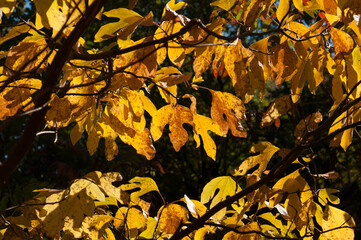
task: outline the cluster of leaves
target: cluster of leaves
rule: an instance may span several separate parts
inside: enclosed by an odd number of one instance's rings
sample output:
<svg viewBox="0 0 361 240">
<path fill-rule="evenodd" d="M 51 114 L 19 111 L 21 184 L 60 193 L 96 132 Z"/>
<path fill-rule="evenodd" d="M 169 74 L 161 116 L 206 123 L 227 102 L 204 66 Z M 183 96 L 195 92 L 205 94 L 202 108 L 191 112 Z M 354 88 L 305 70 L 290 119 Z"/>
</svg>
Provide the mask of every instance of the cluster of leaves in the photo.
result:
<svg viewBox="0 0 361 240">
<path fill-rule="evenodd" d="M 276 87 L 287 86 L 289 93 L 273 100 L 261 118 L 259 127 L 280 126 L 280 117 L 296 110 L 304 91 L 314 94 L 319 87 L 325 89 L 332 104 L 327 117 L 319 112 L 309 112 L 296 124 L 294 134 L 297 144 L 293 149 L 280 149 L 263 140 L 252 147 L 251 153 L 260 153 L 248 158 L 229 176 L 215 178 L 204 187 L 200 202 L 185 197 L 178 202 L 162 206 L 155 217 L 149 216 L 149 204 L 139 197 L 150 191 L 158 191 L 158 187 L 149 179 L 136 178 L 115 188 L 111 183 L 121 180 L 118 174 L 93 172 L 78 180 L 65 190 L 41 190 L 35 199 L 20 208 L 21 216 L 2 218 L 4 238 L 26 238 L 38 236 L 99 239 L 113 239 L 116 233 L 128 238 L 170 238 L 179 239 L 186 236 L 202 239 L 208 234 L 220 234 L 225 239 L 260 238 L 305 238 L 336 239 L 353 238 L 354 223 L 350 215 L 330 204 L 338 204 L 333 189 L 323 189 L 311 188 L 301 172 L 308 169 L 308 161 L 315 161 L 304 157 L 312 152 L 312 147 L 329 141 L 332 147 L 341 146 L 346 152 L 360 123 L 361 80 L 361 25 L 359 21 L 361 10 L 356 1 L 314 0 L 310 1 L 266 0 L 247 1 L 235 0 L 218 0 L 211 3 L 214 8 L 206 25 L 198 18 L 190 19 L 178 12 L 187 9 L 187 3 L 172 1 L 167 3 L 161 16 L 154 17 L 152 12 L 143 16 L 132 10 L 137 1 L 129 1 L 129 7 L 102 12 L 106 0 L 45 0 L 32 0 L 36 15 L 34 21 L 24 21 L 12 27 L 0 40 L 0 44 L 23 37 L 9 49 L 0 53 L 3 64 L 0 68 L 0 120 L 4 120 L 2 129 L 19 117 L 29 114 L 29 119 L 18 143 L 0 166 L 0 181 L 7 181 L 29 150 L 44 121 L 46 130 L 56 130 L 71 126 L 70 140 L 75 145 L 86 132 L 86 146 L 91 155 L 97 151 L 101 139 L 105 140 L 105 158 L 112 161 L 118 154 L 118 142 L 123 141 L 149 160 L 155 158 L 156 150 L 153 143 L 161 138 L 168 124 L 169 138 L 176 152 L 188 142 L 191 131 L 198 148 L 202 143 L 206 155 L 216 161 L 217 148 L 212 135 L 247 138 L 247 130 L 244 123 L 248 121 L 246 104 L 255 99 L 263 99 L 266 93 L 266 84 L 274 79 Z M 94 36 L 94 43 L 110 42 L 102 49 L 89 49 L 82 36 L 95 18 L 102 19 L 106 17 L 117 20 L 101 26 Z M 210 79 L 203 79 L 207 70 L 211 70 L 216 78 L 230 78 L 235 94 L 208 88 Z M 208 112 L 198 113 L 196 95 L 201 95 L 202 91 L 208 91 L 213 97 Z M 18 1 L 3 0 L 0 6 L 5 16 L 11 16 Z M 137 30 L 156 27 L 153 35 L 138 39 L 132 36 Z M 278 150 L 280 159 L 271 170 L 267 170 L 268 163 Z M 276 181 L 293 163 L 298 166 L 297 170 Z M 308 173 L 309 178 L 330 178 L 330 174 L 316 175 Z M 160 106 L 151 99 L 158 94 L 163 100 Z M 189 63 L 195 74 L 183 71 Z M 108 210 L 105 206 L 116 206 L 116 212 Z M 328 81 L 332 86 L 329 93 L 325 86 Z M 271 188 L 265 184 L 277 181 Z M 129 195 L 127 191 L 141 188 Z M 307 22 L 303 16 L 312 17 Z"/>
<path fill-rule="evenodd" d="M 268 142 L 262 142 L 252 147 L 251 152 L 260 152 L 259 155 L 250 157 L 234 172 L 233 176 L 220 176 L 207 183 L 202 192 L 200 201 L 188 199 L 187 195 L 177 201 L 161 206 L 157 211 L 156 216 L 150 215 L 152 203 L 144 200 L 144 195 L 155 190 L 162 197 L 156 184 L 151 178 L 141 177 L 136 177 L 125 183 L 115 187 L 113 183 L 122 180 L 120 174 L 114 172 L 108 173 L 92 172 L 80 179 L 74 180 L 70 187 L 64 190 L 50 189 L 44 189 L 36 190 L 37 194 L 33 199 L 16 208 L 21 215 L 4 219 L 0 222 L 3 227 L 0 233 L 3 239 L 34 239 L 45 236 L 56 239 L 72 239 L 76 238 L 91 239 L 160 239 L 169 238 L 179 230 L 186 227 L 196 220 L 202 217 L 208 210 L 229 197 L 242 190 L 241 185 L 249 186 L 258 180 L 266 166 L 259 167 L 252 175 L 244 175 L 238 170 L 252 168 L 255 162 L 260 162 L 265 165 L 264 157 L 270 159 L 279 149 Z M 320 239 L 352 239 L 355 223 L 349 214 L 333 206 L 341 201 L 334 194 L 338 190 L 325 188 L 314 191 L 300 173 L 303 169 L 298 169 L 277 181 L 272 188 L 264 186 L 222 209 L 205 222 L 204 226 L 192 232 L 188 237 L 196 239 L 203 239 L 207 236 L 212 235 L 225 239 L 253 239 L 282 237 L 293 239 L 300 237 L 304 239 L 311 239 L 317 234 Z"/>
</svg>

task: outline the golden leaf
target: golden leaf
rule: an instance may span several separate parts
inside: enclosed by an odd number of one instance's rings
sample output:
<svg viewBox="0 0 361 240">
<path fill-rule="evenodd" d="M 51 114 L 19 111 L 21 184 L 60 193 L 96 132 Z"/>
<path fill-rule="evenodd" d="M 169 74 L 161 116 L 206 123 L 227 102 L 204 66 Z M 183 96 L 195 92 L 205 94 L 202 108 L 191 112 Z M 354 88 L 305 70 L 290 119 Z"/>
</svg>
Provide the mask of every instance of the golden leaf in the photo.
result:
<svg viewBox="0 0 361 240">
<path fill-rule="evenodd" d="M 246 137 L 247 135 L 246 131 L 241 124 L 241 119 L 245 118 L 244 116 L 245 108 L 241 100 L 235 96 L 229 93 L 210 90 L 212 96 L 212 100 L 211 115 L 212 119 L 218 123 L 221 129 L 222 135 L 226 135 L 231 128 L 232 135 L 239 137 Z"/>
<path fill-rule="evenodd" d="M 329 239 L 339 240 L 350 239 L 354 239 L 354 230 L 351 228 L 347 228 L 349 227 L 355 227 L 355 223 L 352 217 L 347 213 L 341 210 L 327 204 L 325 209 L 324 212 L 323 219 L 321 224 L 322 228 L 323 231 L 332 230 L 321 234 L 321 236 L 327 237 L 325 238 Z M 342 228 L 342 227 L 346 227 L 346 228 Z"/>
<path fill-rule="evenodd" d="M 112 183 L 116 181 L 121 181 L 122 179 L 121 175 L 120 174 L 115 172 L 103 173 L 96 171 L 90 173 L 83 177 L 86 179 L 90 179 L 107 195 L 111 197 L 113 197 L 122 204 L 125 204 L 129 202 L 129 198 L 128 194 L 123 191 L 119 188 L 115 187 Z"/>
<path fill-rule="evenodd" d="M 59 98 L 58 96 L 54 95 L 51 102 L 49 104 L 50 108 L 47 112 L 45 118 L 49 127 L 54 127 L 58 128 L 62 127 L 66 127 L 71 119 L 71 106 L 69 101 L 65 98 Z"/>
<path fill-rule="evenodd" d="M 238 227 L 237 230 L 243 232 L 254 232 L 252 233 L 246 234 L 242 234 L 231 231 L 225 234 L 222 240 L 258 240 L 260 239 L 259 234 L 255 233 L 258 232 L 262 231 L 261 230 L 257 222 L 252 222 L 244 226 Z"/>
<path fill-rule="evenodd" d="M 235 169 L 232 175 L 237 176 L 244 176 L 251 169 L 259 164 L 259 166 L 252 174 L 257 176 L 260 177 L 264 170 L 266 170 L 267 165 L 270 160 L 274 154 L 275 153 L 280 149 L 268 142 L 260 142 L 256 144 L 250 149 L 250 153 L 255 153 L 259 152 L 259 154 L 258 155 L 249 157 L 245 160 L 242 163 L 237 169 Z"/>
<path fill-rule="evenodd" d="M 127 231 L 130 231 L 131 235 L 132 239 L 133 238 L 132 233 L 135 230 L 144 228 L 146 226 L 146 222 L 147 220 L 144 216 L 142 212 L 142 211 L 137 208 L 133 207 L 129 208 L 125 207 L 120 207 L 122 208 L 119 208 L 115 216 L 114 221 L 114 227 L 118 228 L 123 227 L 125 223 L 126 225 Z M 136 235 L 138 235 L 138 231 L 136 231 Z"/>
<path fill-rule="evenodd" d="M 140 24 L 146 26 L 151 25 L 153 20 L 153 15 L 151 11 L 147 16 L 143 17 L 137 13 L 131 10 L 124 8 L 120 8 L 116 9 L 113 9 L 109 11 L 102 13 L 108 17 L 118 18 L 120 20 L 117 22 L 112 22 L 104 25 L 99 29 L 94 38 L 94 42 L 100 42 L 113 37 L 116 36 L 122 40 L 126 40 L 135 30 Z"/>
<path fill-rule="evenodd" d="M 21 25 L 17 25 L 11 28 L 8 33 L 7 33 L 3 36 L 0 39 L 0 44 L 2 44 L 7 41 L 18 36 L 18 35 L 29 32 L 29 30 L 32 28 L 26 24 L 19 24 Z M 30 22 L 29 24 L 34 27 L 36 27 Z M 1 3 L 1 6 L 3 6 L 3 3 Z"/>
<path fill-rule="evenodd" d="M 292 106 L 292 101 L 291 103 L 290 95 L 285 95 L 283 96 L 278 98 L 268 106 L 266 113 L 264 113 L 261 123 L 261 127 L 266 127 L 272 125 L 275 121 L 277 119 L 291 110 Z"/>
<path fill-rule="evenodd" d="M 47 56 L 48 51 L 47 48 L 47 44 L 44 38 L 42 38 L 35 41 L 22 41 L 16 46 L 11 47 L 9 51 L 5 62 L 6 70 L 4 68 L 4 75 L 10 76 L 19 71 L 22 72 L 28 72 L 35 71 L 37 74 L 43 71 L 47 65 L 47 61 L 45 59 Z"/>
<path fill-rule="evenodd" d="M 61 29 L 66 23 L 67 21 L 65 14 L 66 14 L 63 10 L 62 5 L 65 4 L 63 1 L 43 0 L 34 0 L 34 2 L 36 10 L 36 20 L 35 24 L 37 29 L 40 29 L 44 27 L 50 29 L 54 29 L 53 36 L 55 36 Z"/>
<path fill-rule="evenodd" d="M 225 53 L 224 59 L 225 67 L 228 73 L 232 80 L 233 85 L 237 94 L 239 94 L 244 101 L 249 98 L 245 95 L 253 95 L 253 92 L 249 89 L 251 89 L 251 83 L 248 74 L 247 66 L 249 66 L 249 64 L 254 57 L 253 52 L 246 48 L 244 48 L 240 40 L 237 39 L 232 45 L 228 47 Z"/>
<path fill-rule="evenodd" d="M 332 40 L 334 45 L 336 55 L 336 59 L 338 54 L 342 54 L 342 55 L 350 53 L 353 48 L 354 44 L 353 40 L 351 36 L 345 32 L 334 27 L 333 27 L 330 32 Z"/>
<path fill-rule="evenodd" d="M 280 23 L 288 12 L 289 10 L 289 1 L 287 0 L 280 0 L 276 13 L 277 18 Z"/>
<path fill-rule="evenodd" d="M 139 234 L 139 237 L 142 238 L 146 239 L 150 239 L 154 238 L 154 233 L 156 230 L 157 225 L 158 227 L 158 221 L 155 219 L 151 217 L 148 217 L 146 224 L 146 229 Z"/>
<path fill-rule="evenodd" d="M 306 133 L 314 131 L 318 126 L 318 122 L 319 124 L 321 122 L 323 118 L 320 112 L 316 112 L 311 114 L 304 119 L 300 120 L 300 121 L 297 125 L 294 133 L 298 140 L 301 140 Z"/>
<path fill-rule="evenodd" d="M 340 192 L 339 191 L 339 190 L 327 188 L 323 188 L 325 189 L 320 189 L 318 193 L 318 202 L 324 206 L 329 202 L 336 205 L 340 203 L 340 199 L 336 196 L 332 194 Z"/>
<path fill-rule="evenodd" d="M 110 222 L 114 219 L 112 216 L 106 215 L 94 215 L 90 217 L 88 217 L 84 220 L 83 227 L 84 232 L 86 232 L 88 236 L 91 240 L 97 240 L 101 238 L 104 234 L 109 225 Z"/>
<path fill-rule="evenodd" d="M 209 4 L 212 6 L 216 6 L 225 10 L 228 11 L 235 5 L 236 1 L 237 0 L 217 0 Z"/>
<path fill-rule="evenodd" d="M 203 189 L 201 196 L 201 204 L 205 204 L 211 201 L 210 208 L 211 208 L 220 202 L 224 200 L 229 196 L 233 196 L 236 192 L 238 192 L 242 190 L 239 186 L 233 179 L 232 177 L 226 176 L 221 176 L 223 177 L 218 177 L 213 179 L 208 183 L 207 183 Z M 224 208 L 218 212 L 214 215 L 211 217 L 216 221 L 220 220 L 225 216 L 226 212 L 226 208 Z M 243 200 L 240 200 L 240 205 L 243 205 L 245 199 L 241 199 Z"/>
<path fill-rule="evenodd" d="M 169 136 L 175 150 L 179 151 L 182 146 L 188 141 L 188 136 L 187 132 L 183 127 L 184 122 L 193 126 L 193 116 L 190 110 L 184 106 L 178 105 L 174 106 L 170 105 L 166 105 L 157 111 L 157 113 L 153 116 L 151 124 L 150 131 L 154 141 L 157 141 L 162 135 L 164 127 L 169 123 L 169 129 L 170 131 Z"/>
<path fill-rule="evenodd" d="M 268 43 L 269 37 L 268 37 L 251 44 L 250 48 L 258 50 L 260 52 L 255 51 L 254 53 L 258 61 L 261 63 L 264 76 L 264 80 L 270 80 L 270 79 L 272 75 L 272 69 L 270 63 L 270 56 L 263 53 L 268 53 Z"/>
<path fill-rule="evenodd" d="M 176 204 L 170 204 L 166 206 L 161 208 L 158 212 L 159 226 L 159 230 L 167 234 L 173 234 L 177 231 L 179 226 L 181 223 L 185 223 L 188 219 L 188 213 L 187 209 L 180 205 Z"/>
<path fill-rule="evenodd" d="M 131 190 L 135 189 L 135 190 L 139 188 L 139 190 L 138 191 L 134 191 L 130 194 L 131 200 L 133 202 L 138 198 L 149 192 L 154 191 L 158 192 L 159 194 L 159 190 L 157 185 L 153 179 L 146 177 L 135 177 L 130 180 L 129 179 L 129 184 L 123 184 L 119 187 L 124 191 Z"/>
<path fill-rule="evenodd" d="M 36 79 L 32 78 L 23 78 L 25 79 L 18 80 L 8 84 L 4 90 L 0 94 L 0 120 L 4 120 L 8 117 L 15 115 L 19 110 L 26 111 L 32 109 L 34 104 L 32 103 L 32 99 L 31 95 L 41 88 L 42 84 L 41 80 Z"/>
<path fill-rule="evenodd" d="M 270 49 L 270 51 L 274 53 L 270 58 L 271 62 L 272 69 L 277 73 L 277 76 L 275 81 L 276 85 L 280 85 L 282 83 L 296 70 L 296 66 L 298 61 L 297 55 L 294 52 L 289 46 L 286 40 L 285 42 Z"/>
</svg>

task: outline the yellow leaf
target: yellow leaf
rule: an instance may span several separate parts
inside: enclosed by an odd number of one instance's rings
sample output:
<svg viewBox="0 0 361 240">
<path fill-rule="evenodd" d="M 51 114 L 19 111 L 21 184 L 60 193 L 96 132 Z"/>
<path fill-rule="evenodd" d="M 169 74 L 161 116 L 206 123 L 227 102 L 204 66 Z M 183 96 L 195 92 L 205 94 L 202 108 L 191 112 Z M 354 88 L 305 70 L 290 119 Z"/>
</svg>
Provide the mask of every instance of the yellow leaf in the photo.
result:
<svg viewBox="0 0 361 240">
<path fill-rule="evenodd" d="M 188 141 L 188 136 L 187 132 L 183 127 L 184 122 L 193 126 L 193 116 L 190 110 L 185 107 L 180 105 L 174 106 L 170 105 L 166 105 L 157 111 L 157 113 L 153 116 L 151 124 L 150 131 L 154 141 L 157 141 L 162 135 L 164 127 L 169 123 L 169 129 L 170 131 L 169 136 L 175 150 L 179 151 L 182 146 Z"/>
<path fill-rule="evenodd" d="M 66 127 L 71 119 L 71 106 L 69 101 L 65 98 L 60 98 L 57 96 L 55 94 L 52 100 L 49 104 L 50 108 L 47 112 L 45 118 L 49 127 L 54 127 L 58 128 L 62 127 Z"/>
<path fill-rule="evenodd" d="M 216 158 L 216 145 L 211 137 L 209 136 L 208 131 L 211 131 L 220 136 L 226 136 L 221 132 L 219 124 L 218 123 L 210 118 L 198 114 L 194 114 L 193 116 L 194 128 L 194 138 L 196 142 L 198 148 L 200 145 L 200 136 L 201 136 L 203 144 L 203 146 L 208 156 L 212 158 L 214 161 Z"/>
<path fill-rule="evenodd" d="M 92 240 L 96 240 L 100 239 L 101 235 L 102 237 L 106 231 L 106 229 L 110 229 L 108 227 L 110 222 L 113 220 L 113 217 L 108 215 L 94 215 L 90 217 L 89 217 L 85 220 L 84 229 L 87 233 L 89 238 Z"/>
<path fill-rule="evenodd" d="M 297 55 L 294 52 L 289 46 L 287 41 L 285 41 L 285 42 L 270 49 L 270 51 L 274 53 L 270 57 L 272 69 L 277 73 L 277 76 L 275 81 L 276 85 L 279 85 L 285 81 L 297 68 L 296 66 L 298 61 Z"/>
<path fill-rule="evenodd" d="M 235 96 L 229 93 L 210 90 L 212 97 L 211 118 L 219 124 L 221 131 L 222 135 L 227 134 L 229 129 L 231 129 L 232 135 L 239 137 L 246 137 L 247 135 L 246 131 L 243 127 L 241 123 L 241 119 L 244 119 L 245 108 L 241 100 Z"/>
<path fill-rule="evenodd" d="M 6 71 L 4 71 L 4 74 L 9 76 L 13 75 L 15 71 L 26 72 L 30 72 L 34 70 L 37 74 L 43 71 L 47 65 L 47 61 L 43 61 L 47 57 L 48 51 L 47 46 L 48 46 L 44 38 L 42 38 L 36 41 L 22 41 L 16 46 L 11 47 L 7 55 L 6 62 L 5 60 Z"/>
<path fill-rule="evenodd" d="M 260 166 L 251 174 L 258 176 L 259 178 L 265 169 L 266 170 L 267 165 L 270 160 L 274 154 L 275 153 L 280 149 L 268 142 L 260 142 L 256 144 L 250 149 L 250 153 L 255 153 L 260 152 L 258 155 L 249 157 L 245 160 L 242 163 L 237 169 L 235 169 L 233 174 L 231 175 L 238 176 L 243 176 L 252 168 L 258 165 Z"/>
<path fill-rule="evenodd" d="M 280 23 L 281 21 L 288 12 L 289 10 L 289 1 L 287 0 L 280 0 L 276 13 L 277 18 Z"/>
<path fill-rule="evenodd" d="M 121 175 L 120 174 L 115 172 L 103 173 L 96 171 L 90 173 L 83 177 L 86 179 L 90 179 L 101 189 L 104 193 L 110 197 L 113 197 L 122 204 L 128 203 L 129 201 L 129 196 L 123 191 L 119 188 L 115 187 L 112 183 L 116 181 L 121 181 L 122 179 Z"/>
<path fill-rule="evenodd" d="M 109 11 L 102 13 L 108 17 L 118 18 L 119 20 L 118 22 L 114 22 L 103 25 L 98 31 L 95 35 L 94 42 L 100 42 L 113 37 L 116 36 L 120 39 L 125 40 L 131 35 L 140 24 L 146 26 L 152 25 L 153 19 L 153 15 L 151 11 L 147 16 L 143 17 L 137 13 L 131 10 L 124 8 L 120 8 L 116 9 L 113 9 Z"/>
<path fill-rule="evenodd" d="M 15 8 L 16 4 L 17 6 L 17 1 L 15 0 L 0 0 L 1 11 L 8 17 L 9 17 Z M 0 22 L 1 24 L 1 19 Z"/>
<path fill-rule="evenodd" d="M 157 185 L 153 179 L 146 177 L 135 177 L 130 180 L 129 179 L 129 184 L 123 184 L 119 187 L 124 191 L 131 190 L 135 189 L 135 190 L 139 188 L 139 190 L 137 191 L 132 191 L 131 195 L 130 193 L 131 201 L 134 201 L 141 196 L 149 192 L 154 191 L 158 192 L 159 194 L 159 190 Z"/>
<path fill-rule="evenodd" d="M 216 6 L 225 10 L 228 11 L 233 7 L 236 2 L 236 0 L 217 0 L 213 2 L 209 5 L 214 6 Z"/>
<path fill-rule="evenodd" d="M 118 229 L 126 225 L 126 233 L 128 230 L 131 234 L 132 239 L 133 238 L 138 235 L 138 231 L 135 231 L 135 230 L 144 228 L 146 225 L 147 220 L 144 216 L 141 210 L 138 209 L 134 207 L 129 208 L 125 207 L 120 207 L 122 208 L 119 208 L 114 218 L 114 227 L 118 228 Z M 132 237 L 132 234 L 136 234 L 134 235 Z"/>
<path fill-rule="evenodd" d="M 283 96 L 278 98 L 268 106 L 266 113 L 264 113 L 261 123 L 261 127 L 266 127 L 272 125 L 275 121 L 277 119 L 291 110 L 292 106 L 292 101 L 291 103 L 290 95 L 285 95 Z"/>
<path fill-rule="evenodd" d="M 264 80 L 270 80 L 270 79 L 272 75 L 272 69 L 270 63 L 270 59 L 269 55 L 263 53 L 268 53 L 268 43 L 269 37 L 267 37 L 252 44 L 251 44 L 250 48 L 254 49 L 259 50 L 259 52 L 255 51 L 254 53 L 259 62 L 263 65 L 262 66 L 264 76 Z"/>
<path fill-rule="evenodd" d="M 29 110 L 33 108 L 32 97 L 31 95 L 41 88 L 42 84 L 41 80 L 36 79 L 32 78 L 26 78 L 19 80 L 15 81 L 7 85 L 5 89 L 0 94 L 0 120 L 4 120 L 8 117 L 15 115 L 19 110 L 25 111 Z"/>
<path fill-rule="evenodd" d="M 329 202 L 333 204 L 338 204 L 340 203 L 340 199 L 336 196 L 332 194 L 334 193 L 338 193 L 339 191 L 339 190 L 327 188 L 323 189 L 320 189 L 318 193 L 318 202 L 324 206 Z"/>
<path fill-rule="evenodd" d="M 302 138 L 306 133 L 311 132 L 317 128 L 319 123 L 323 120 L 322 116 L 320 112 L 316 112 L 311 114 L 304 119 L 300 120 L 295 129 L 295 133 L 294 133 L 298 140 L 302 139 Z"/>
<path fill-rule="evenodd" d="M 147 239 L 151 239 L 154 238 L 154 233 L 158 225 L 158 221 L 155 219 L 151 217 L 148 217 L 146 225 L 146 229 L 140 233 L 139 238 Z"/>
<path fill-rule="evenodd" d="M 355 227 L 355 223 L 352 217 L 347 213 L 341 210 L 327 204 L 325 209 L 324 212 L 323 219 L 321 224 L 322 228 L 323 231 L 332 230 L 321 234 L 328 239 L 339 240 L 350 239 L 354 239 L 354 229 L 347 227 Z M 347 228 L 342 228 L 342 227 L 346 227 Z"/>
<path fill-rule="evenodd" d="M 3 36 L 0 39 L 0 45 L 9 40 L 16 37 L 21 34 L 26 33 L 32 28 L 26 24 L 20 24 L 22 25 L 17 25 L 11 28 L 8 33 L 7 33 Z M 30 22 L 29 24 L 34 27 L 36 27 Z M 3 6 L 2 3 L 0 5 Z M 16 5 L 16 2 L 15 3 Z"/>
<path fill-rule="evenodd" d="M 200 217 L 206 213 L 207 212 L 207 208 L 200 202 L 196 200 L 193 200 L 189 199 L 187 195 L 184 195 L 184 198 L 180 199 L 183 200 L 187 205 L 187 207 L 189 211 L 192 215 L 192 216 L 196 218 Z"/>
<path fill-rule="evenodd" d="M 353 40 L 351 36 L 345 32 L 334 27 L 332 27 L 330 32 L 332 40 L 334 45 L 336 56 L 336 58 L 338 54 L 342 54 L 342 55 L 350 53 L 352 51 L 354 44 Z"/>
<path fill-rule="evenodd" d="M 249 64 L 254 57 L 253 52 L 246 48 L 244 48 L 240 40 L 237 39 L 232 45 L 228 47 L 225 53 L 224 57 L 224 61 L 225 67 L 231 79 L 236 92 L 240 95 L 242 99 L 246 102 L 247 96 L 245 95 L 252 95 L 251 88 L 251 84 L 247 68 Z"/>
<path fill-rule="evenodd" d="M 252 222 L 244 226 L 239 227 L 236 229 L 242 232 L 251 232 L 253 233 L 243 234 L 242 234 L 231 231 L 225 234 L 222 240 L 258 240 L 260 235 L 255 232 L 260 232 L 261 230 L 257 222 Z"/>
<path fill-rule="evenodd" d="M 242 190 L 238 185 L 233 179 L 232 177 L 226 176 L 221 176 L 223 177 L 218 177 L 213 179 L 208 183 L 207 183 L 203 189 L 201 196 L 201 204 L 205 204 L 211 201 L 210 208 L 214 207 L 215 205 L 224 200 L 229 196 L 233 196 L 236 192 L 238 192 Z M 226 208 L 223 208 L 222 210 L 218 212 L 214 215 L 212 217 L 215 221 L 219 221 L 220 220 L 225 216 L 226 212 Z M 242 199 L 240 205 L 243 205 L 244 199 Z"/>
<path fill-rule="evenodd" d="M 161 208 L 158 212 L 159 226 L 159 230 L 164 233 L 169 234 L 173 234 L 177 231 L 179 226 L 181 223 L 185 223 L 188 219 L 188 213 L 187 209 L 180 205 L 176 204 L 170 204 L 166 206 Z"/>
<path fill-rule="evenodd" d="M 61 29 L 66 22 L 67 20 L 65 14 L 68 14 L 64 12 L 63 11 L 62 5 L 65 4 L 63 1 L 43 0 L 34 0 L 34 2 L 36 9 L 36 20 L 35 24 L 37 29 L 40 29 L 44 27 L 50 29 L 54 29 L 53 36 L 55 36 Z M 61 5 L 57 4 L 60 3 Z"/>
</svg>

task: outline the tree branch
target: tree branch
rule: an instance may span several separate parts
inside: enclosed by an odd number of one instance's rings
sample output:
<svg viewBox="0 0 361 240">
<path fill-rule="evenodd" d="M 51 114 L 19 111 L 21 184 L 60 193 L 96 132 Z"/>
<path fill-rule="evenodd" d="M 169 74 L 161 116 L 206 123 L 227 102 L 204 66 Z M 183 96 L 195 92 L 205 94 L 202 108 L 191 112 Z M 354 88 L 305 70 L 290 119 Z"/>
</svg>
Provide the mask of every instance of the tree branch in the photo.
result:
<svg viewBox="0 0 361 240">
<path fill-rule="evenodd" d="M 57 83 L 63 67 L 70 55 L 74 45 L 89 26 L 103 6 L 107 0 L 95 0 L 89 7 L 84 14 L 84 15 L 78 22 L 69 36 L 64 42 L 62 46 L 57 53 L 52 63 L 47 70 L 42 87 L 38 94 L 38 98 L 35 104 L 35 109 L 43 105 L 49 101 L 53 90 Z M 16 169 L 29 151 L 35 138 L 37 132 L 40 128 L 42 124 L 48 108 L 44 107 L 39 111 L 33 113 L 28 121 L 21 137 L 5 162 L 0 167 L 0 185 L 4 184 L 11 175 Z"/>
</svg>

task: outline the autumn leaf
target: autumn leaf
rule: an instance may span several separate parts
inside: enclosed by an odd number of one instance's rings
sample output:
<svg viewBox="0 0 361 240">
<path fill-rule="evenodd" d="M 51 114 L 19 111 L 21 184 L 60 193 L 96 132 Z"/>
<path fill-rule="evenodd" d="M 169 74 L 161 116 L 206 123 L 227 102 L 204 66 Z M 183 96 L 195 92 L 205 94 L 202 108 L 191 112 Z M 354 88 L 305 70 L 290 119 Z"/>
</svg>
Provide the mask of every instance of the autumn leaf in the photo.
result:
<svg viewBox="0 0 361 240">
<path fill-rule="evenodd" d="M 263 115 L 262 120 L 260 126 L 262 127 L 266 127 L 271 125 L 280 117 L 290 111 L 292 107 L 292 103 L 290 97 L 290 95 L 285 95 L 283 96 L 278 98 L 268 106 L 267 110 Z"/>
<path fill-rule="evenodd" d="M 34 41 L 22 41 L 16 46 L 11 47 L 7 55 L 6 62 L 5 60 L 6 71 L 3 73 L 8 76 L 12 76 L 16 72 L 18 71 L 31 73 L 31 71 L 38 73 L 43 71 L 47 65 L 47 61 L 44 61 L 47 56 L 48 52 L 47 48 L 47 44 L 44 38 Z"/>
<path fill-rule="evenodd" d="M 178 204 L 168 204 L 170 205 L 163 206 L 158 212 L 159 226 L 159 230 L 167 234 L 173 234 L 178 230 L 179 226 L 181 223 L 185 223 L 188 219 L 188 213 L 187 209 L 182 206 Z"/>
<path fill-rule="evenodd" d="M 260 142 L 256 144 L 250 149 L 250 153 L 256 153 L 260 152 L 260 154 L 258 155 L 253 156 L 249 157 L 245 160 L 242 163 L 238 168 L 234 170 L 233 175 L 236 176 L 242 176 L 246 174 L 249 170 L 259 165 L 258 167 L 252 174 L 257 176 L 261 176 L 261 175 L 266 168 L 268 163 L 272 157 L 274 153 L 278 151 L 280 149 L 267 142 Z"/>
<path fill-rule="evenodd" d="M 32 109 L 34 105 L 32 101 L 32 97 L 31 95 L 41 88 L 42 84 L 41 80 L 32 78 L 26 78 L 13 82 L 7 85 L 5 89 L 0 94 L 0 120 L 4 120 L 8 117 L 15 115 L 19 110 L 26 111 Z"/>
<path fill-rule="evenodd" d="M 273 53 L 270 58 L 271 62 L 272 69 L 277 73 L 277 76 L 275 81 L 276 85 L 279 85 L 288 79 L 289 76 L 297 69 L 296 67 L 298 60 L 297 55 L 292 50 L 289 46 L 287 41 L 285 41 L 285 42 L 270 49 Z"/>
<path fill-rule="evenodd" d="M 184 106 L 178 105 L 174 106 L 170 105 L 166 105 L 157 111 L 157 113 L 153 116 L 150 129 L 150 132 L 155 142 L 162 136 L 164 127 L 169 123 L 169 129 L 170 131 L 169 136 L 175 150 L 179 151 L 182 146 L 188 141 L 188 136 L 187 131 L 183 128 L 183 124 L 186 123 L 193 126 L 193 116 L 190 110 Z"/>
<path fill-rule="evenodd" d="M 321 226 L 323 231 L 332 230 L 324 233 L 320 236 L 324 236 L 328 239 L 354 239 L 354 231 L 351 227 L 355 227 L 355 223 L 352 217 L 347 213 L 341 210 L 327 204 L 325 209 L 324 212 L 322 223 L 320 223 Z M 342 227 L 346 227 L 347 228 L 342 228 Z"/>
<path fill-rule="evenodd" d="M 153 18 L 153 14 L 151 13 L 144 17 L 133 11 L 125 8 L 120 8 L 116 9 L 113 9 L 109 11 L 102 13 L 106 16 L 110 18 L 118 18 L 119 20 L 118 22 L 114 22 L 103 25 L 98 31 L 95 35 L 94 42 L 100 42 L 113 37 L 116 36 L 119 38 L 124 40 L 128 38 L 129 35 L 133 33 L 136 28 L 141 24 L 145 26 L 152 25 Z"/>
<path fill-rule="evenodd" d="M 329 202 L 336 205 L 340 203 L 340 199 L 336 196 L 333 194 L 339 192 L 339 190 L 327 188 L 323 188 L 325 189 L 320 189 L 318 193 L 318 202 L 322 204 L 324 206 Z"/>
<path fill-rule="evenodd" d="M 321 114 L 319 111 L 308 116 L 304 119 L 300 120 L 295 129 L 295 135 L 299 141 L 300 140 L 301 140 L 306 133 L 314 131 L 318 126 L 318 122 L 319 124 L 322 120 L 323 119 Z"/>
<path fill-rule="evenodd" d="M 244 114 L 245 110 L 242 100 L 233 95 L 229 93 L 210 90 L 212 97 L 211 118 L 219 124 L 221 131 L 222 135 L 227 134 L 228 130 L 231 130 L 232 135 L 239 137 L 246 137 L 247 135 L 246 131 L 243 127 L 240 120 L 245 118 Z"/>
<path fill-rule="evenodd" d="M 241 189 L 238 185 L 233 179 L 232 177 L 226 176 L 221 176 L 223 177 L 218 177 L 213 179 L 208 183 L 207 183 L 203 189 L 201 196 L 201 203 L 204 204 L 211 202 L 210 204 L 210 208 L 211 208 L 220 202 L 224 200 L 229 196 L 233 196 L 236 192 L 241 191 Z M 216 221 L 220 220 L 225 216 L 226 212 L 226 208 L 223 208 L 223 209 L 219 211 L 214 215 L 211 217 Z M 243 201 L 242 199 L 240 205 L 243 205 Z"/>
<path fill-rule="evenodd" d="M 134 201 L 141 196 L 142 196 L 147 193 L 153 191 L 160 193 L 157 185 L 153 179 L 146 177 L 135 177 L 130 180 L 129 179 L 129 184 L 124 184 L 119 187 L 124 191 L 136 189 L 140 188 L 139 189 L 138 191 L 135 191 L 130 194 L 131 200 L 132 201 Z"/>
<path fill-rule="evenodd" d="M 354 44 L 353 40 L 351 36 L 345 32 L 336 28 L 332 28 L 330 32 L 331 36 L 332 40 L 333 39 L 336 56 L 335 58 L 337 58 L 337 55 L 340 54 L 349 54 L 350 52 L 353 48 Z"/>
</svg>

